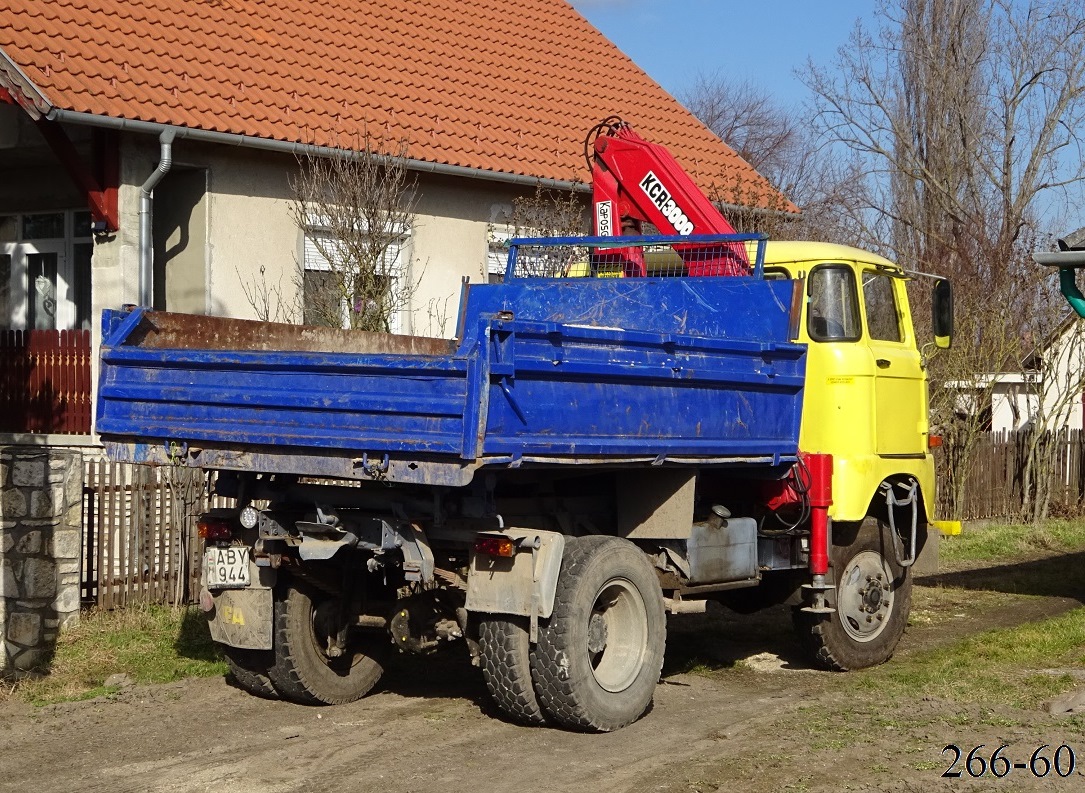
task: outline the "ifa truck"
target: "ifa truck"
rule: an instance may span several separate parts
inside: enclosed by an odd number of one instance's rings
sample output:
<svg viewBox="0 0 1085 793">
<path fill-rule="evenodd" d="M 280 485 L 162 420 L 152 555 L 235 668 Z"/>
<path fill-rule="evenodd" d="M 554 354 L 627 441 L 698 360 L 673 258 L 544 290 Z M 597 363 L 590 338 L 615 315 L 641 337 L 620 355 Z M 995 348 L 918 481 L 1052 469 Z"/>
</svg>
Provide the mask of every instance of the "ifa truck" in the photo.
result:
<svg viewBox="0 0 1085 793">
<path fill-rule="evenodd" d="M 212 510 L 198 520 L 205 545 L 201 604 L 238 684 L 255 694 L 314 704 L 346 703 L 364 696 L 403 654 L 431 655 L 437 664 L 458 646 L 476 662 L 497 707 L 513 721 L 585 731 L 613 731 L 639 718 L 649 707 L 664 659 L 668 615 L 704 610 L 709 600 L 745 610 L 785 604 L 814 663 L 844 671 L 884 662 L 892 655 L 909 619 L 913 565 L 934 529 L 935 470 L 928 424 L 926 377 L 906 292 L 907 273 L 886 259 L 850 247 L 738 235 L 666 152 L 610 118 L 592 140 L 594 236 L 512 240 L 503 283 L 464 285 L 455 339 L 445 340 L 174 314 L 131 307 L 104 313 L 96 427 L 114 460 L 205 469 L 234 506 Z M 933 290 L 937 344 L 948 345 L 952 318 L 948 282 Z M 645 234 L 645 223 L 670 234 Z"/>
</svg>

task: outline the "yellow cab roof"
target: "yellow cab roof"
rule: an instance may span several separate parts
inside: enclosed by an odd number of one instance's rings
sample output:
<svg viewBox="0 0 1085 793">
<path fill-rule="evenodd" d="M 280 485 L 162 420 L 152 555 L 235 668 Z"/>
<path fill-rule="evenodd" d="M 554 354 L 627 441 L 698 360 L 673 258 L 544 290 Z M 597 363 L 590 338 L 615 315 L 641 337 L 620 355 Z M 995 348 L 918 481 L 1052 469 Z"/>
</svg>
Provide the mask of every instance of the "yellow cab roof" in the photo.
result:
<svg viewBox="0 0 1085 793">
<path fill-rule="evenodd" d="M 801 241 L 768 241 L 765 246 L 765 258 L 764 262 L 766 266 L 816 263 L 827 262 L 859 262 L 886 266 L 896 269 L 901 269 L 895 263 L 883 257 L 868 251 L 845 245 L 821 242 Z"/>
</svg>

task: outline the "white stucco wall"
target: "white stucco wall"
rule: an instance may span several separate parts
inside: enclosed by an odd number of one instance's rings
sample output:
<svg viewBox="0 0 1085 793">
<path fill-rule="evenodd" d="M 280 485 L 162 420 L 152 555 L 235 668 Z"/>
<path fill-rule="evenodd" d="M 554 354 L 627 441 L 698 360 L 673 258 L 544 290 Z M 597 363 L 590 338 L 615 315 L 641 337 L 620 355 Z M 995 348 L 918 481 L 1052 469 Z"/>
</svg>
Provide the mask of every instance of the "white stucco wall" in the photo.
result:
<svg viewBox="0 0 1085 793">
<path fill-rule="evenodd" d="M 252 319 L 260 319 L 245 290 L 280 289 L 288 303 L 294 301 L 298 263 L 301 249 L 301 234 L 292 216 L 289 177 L 295 167 L 292 157 L 246 150 L 224 150 L 215 146 L 203 160 L 210 169 L 208 303 L 207 314 Z"/>
<path fill-rule="evenodd" d="M 1083 425 L 1082 391 L 1085 384 L 1085 324 L 1075 317 L 1049 347 L 1044 352 L 1044 367 L 1043 412 L 1051 429 L 1081 429 Z"/>
<path fill-rule="evenodd" d="M 1030 390 L 1033 386 L 1017 382 L 1001 382 L 994 385 L 991 396 L 992 408 L 992 431 L 996 432 L 1017 430 L 1027 426 L 1035 415 L 1038 402 L 1038 395 Z"/>
<path fill-rule="evenodd" d="M 261 318 L 245 291 L 279 290 L 287 303 L 295 304 L 297 275 L 303 254 L 303 233 L 293 218 L 290 180 L 298 166 L 292 155 L 191 142 L 182 138 L 173 143 L 174 168 L 206 168 L 208 172 L 206 255 L 206 314 L 254 319 Z M 455 333 L 462 281 L 487 282 L 488 231 L 509 216 L 515 196 L 531 194 L 535 188 L 425 173 L 417 174 L 415 218 L 405 249 L 409 256 L 408 275 L 414 288 L 411 307 L 400 316 L 402 333 L 450 337 Z M 153 136 L 125 137 L 122 154 L 121 232 L 95 247 L 94 310 L 138 301 L 138 230 L 139 186 L 153 171 L 159 159 L 159 144 Z"/>
</svg>

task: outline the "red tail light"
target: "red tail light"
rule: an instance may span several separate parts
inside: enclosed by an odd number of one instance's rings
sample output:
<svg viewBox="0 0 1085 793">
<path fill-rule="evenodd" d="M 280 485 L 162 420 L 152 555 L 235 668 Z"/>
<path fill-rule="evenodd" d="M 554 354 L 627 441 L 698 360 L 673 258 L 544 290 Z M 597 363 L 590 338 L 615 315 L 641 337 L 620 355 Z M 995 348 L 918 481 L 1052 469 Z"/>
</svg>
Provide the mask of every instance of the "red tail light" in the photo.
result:
<svg viewBox="0 0 1085 793">
<path fill-rule="evenodd" d="M 233 532 L 232 522 L 227 519 L 204 516 L 198 522 L 198 534 L 202 539 L 209 540 L 228 540 L 232 538 Z"/>
<path fill-rule="evenodd" d="M 940 447 L 943 445 L 943 440 L 942 436 L 938 435 L 930 435 L 928 438 L 928 447 L 932 449 Z"/>
<path fill-rule="evenodd" d="M 503 537 L 480 537 L 475 540 L 474 549 L 476 553 L 496 557 L 511 557 L 515 555 L 515 543 L 510 539 Z"/>
</svg>

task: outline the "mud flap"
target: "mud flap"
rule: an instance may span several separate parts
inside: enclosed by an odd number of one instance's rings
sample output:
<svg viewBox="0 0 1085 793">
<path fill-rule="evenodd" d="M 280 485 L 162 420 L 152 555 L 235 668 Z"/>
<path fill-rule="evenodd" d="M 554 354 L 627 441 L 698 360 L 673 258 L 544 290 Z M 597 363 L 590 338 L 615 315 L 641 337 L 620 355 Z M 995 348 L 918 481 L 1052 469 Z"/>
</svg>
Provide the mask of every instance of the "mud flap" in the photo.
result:
<svg viewBox="0 0 1085 793">
<path fill-rule="evenodd" d="M 215 642 L 242 649 L 271 650 L 273 633 L 273 592 L 271 588 L 254 588 L 245 589 L 230 589 L 204 594 L 210 596 L 213 607 L 206 613 L 212 638 Z"/>
<path fill-rule="evenodd" d="M 565 544 L 564 536 L 556 532 L 510 528 L 496 533 L 514 540 L 520 549 L 512 558 L 496 558 L 472 552 L 467 586 L 466 609 L 470 612 L 493 614 L 508 614 L 528 617 L 533 641 L 539 618 L 548 618 L 552 615 L 558 576 Z"/>
</svg>

